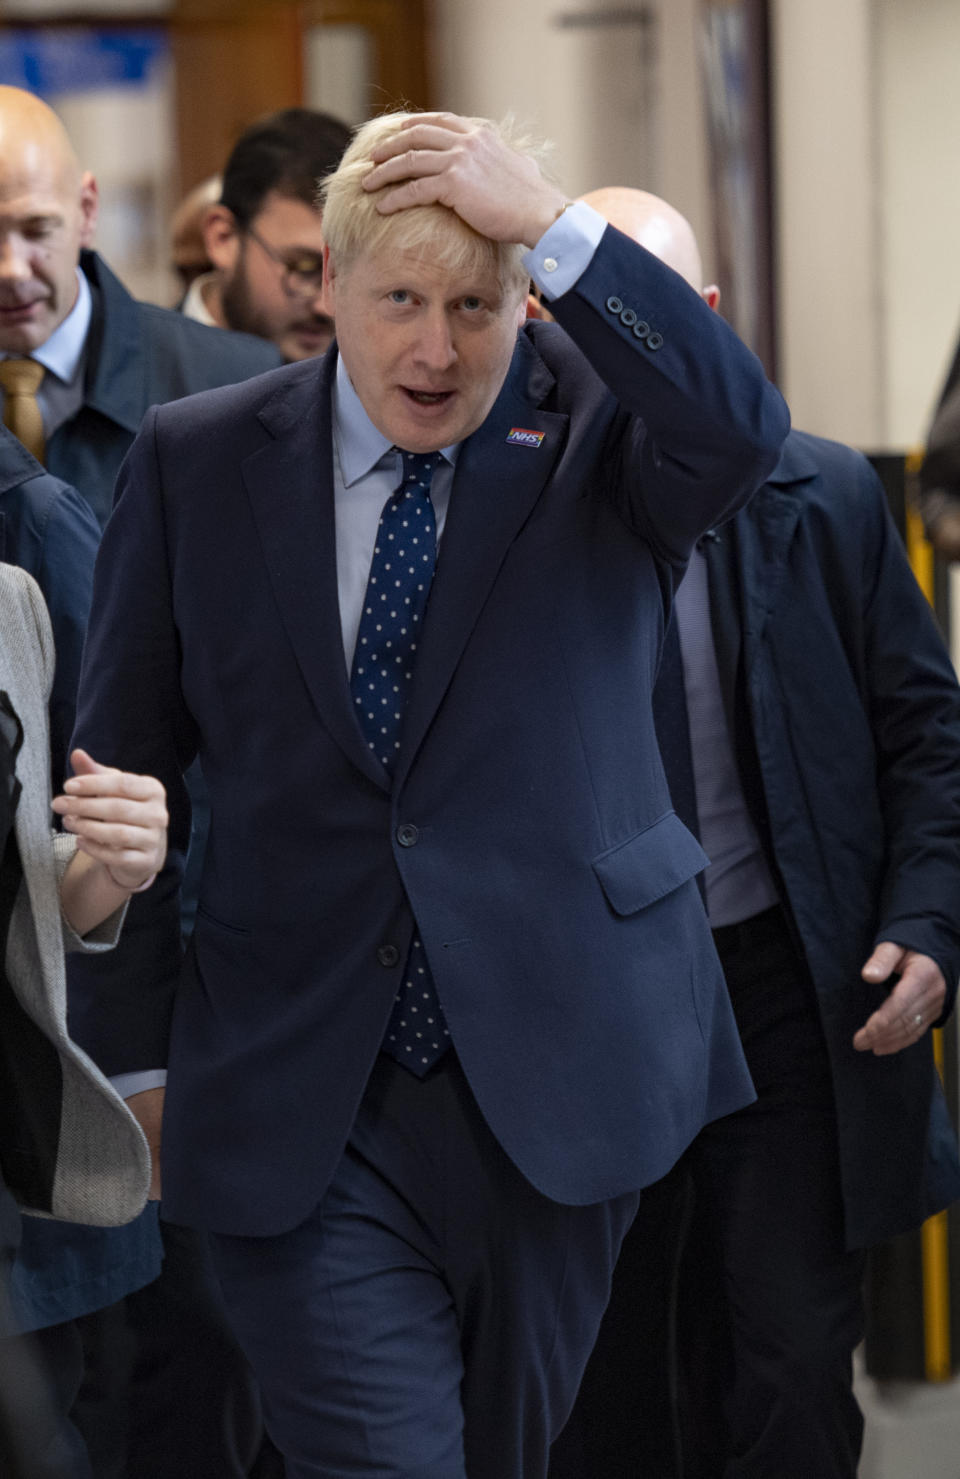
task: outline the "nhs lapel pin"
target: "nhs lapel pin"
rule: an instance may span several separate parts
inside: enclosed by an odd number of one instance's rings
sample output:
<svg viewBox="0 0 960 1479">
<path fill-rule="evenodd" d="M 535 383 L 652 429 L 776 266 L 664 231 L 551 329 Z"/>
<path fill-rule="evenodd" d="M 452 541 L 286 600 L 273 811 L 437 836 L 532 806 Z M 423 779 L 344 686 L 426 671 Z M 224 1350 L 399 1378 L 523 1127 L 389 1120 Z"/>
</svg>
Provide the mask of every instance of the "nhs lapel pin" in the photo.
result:
<svg viewBox="0 0 960 1479">
<path fill-rule="evenodd" d="M 509 444 L 528 447 L 536 449 L 540 447 L 545 437 L 545 433 L 518 427 L 513 427 L 505 440 Z"/>
</svg>

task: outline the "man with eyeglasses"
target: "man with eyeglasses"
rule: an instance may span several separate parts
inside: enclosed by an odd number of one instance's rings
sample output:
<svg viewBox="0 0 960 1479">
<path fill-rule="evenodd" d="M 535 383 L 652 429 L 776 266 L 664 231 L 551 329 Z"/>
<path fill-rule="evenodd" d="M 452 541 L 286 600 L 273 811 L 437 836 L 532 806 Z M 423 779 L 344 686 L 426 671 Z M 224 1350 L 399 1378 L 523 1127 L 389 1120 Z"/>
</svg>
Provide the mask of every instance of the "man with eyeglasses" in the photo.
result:
<svg viewBox="0 0 960 1479">
<path fill-rule="evenodd" d="M 236 143 L 225 167 L 220 202 L 209 209 L 204 226 L 205 249 L 214 269 L 193 283 L 183 303 L 183 313 L 207 324 L 247 332 L 272 341 L 287 361 L 299 361 L 325 352 L 333 337 L 333 322 L 321 309 L 323 237 L 317 199 L 317 182 L 335 168 L 350 137 L 349 129 L 330 115 L 304 108 L 290 108 L 269 116 L 248 128 Z"/>
</svg>

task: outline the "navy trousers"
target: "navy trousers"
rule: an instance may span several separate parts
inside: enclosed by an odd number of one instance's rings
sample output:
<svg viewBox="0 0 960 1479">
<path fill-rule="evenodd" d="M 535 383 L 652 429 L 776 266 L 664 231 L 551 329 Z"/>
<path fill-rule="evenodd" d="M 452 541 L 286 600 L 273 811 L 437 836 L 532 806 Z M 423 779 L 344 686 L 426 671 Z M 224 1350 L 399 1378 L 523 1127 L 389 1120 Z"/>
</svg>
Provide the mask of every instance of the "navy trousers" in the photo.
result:
<svg viewBox="0 0 960 1479">
<path fill-rule="evenodd" d="M 537 1193 L 510 1162 L 483 1121 L 453 1051 L 421 1081 L 380 1054 L 340 1167 L 322 1202 L 305 1224 L 273 1238 L 212 1237 L 212 1252 L 232 1321 L 261 1385 L 267 1429 L 286 1460 L 287 1479 L 348 1475 L 399 1479 L 543 1479 L 550 1445 L 568 1415 L 607 1300 L 619 1244 L 636 1211 L 639 1193 L 590 1207 L 563 1207 Z"/>
</svg>

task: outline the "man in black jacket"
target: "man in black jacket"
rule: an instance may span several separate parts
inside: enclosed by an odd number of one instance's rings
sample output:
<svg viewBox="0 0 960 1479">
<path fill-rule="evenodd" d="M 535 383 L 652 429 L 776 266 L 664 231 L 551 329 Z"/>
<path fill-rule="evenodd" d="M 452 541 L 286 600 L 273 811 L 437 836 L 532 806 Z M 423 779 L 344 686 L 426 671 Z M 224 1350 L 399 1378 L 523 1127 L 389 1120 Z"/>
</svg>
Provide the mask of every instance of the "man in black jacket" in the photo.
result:
<svg viewBox="0 0 960 1479">
<path fill-rule="evenodd" d="M 685 1479 L 854 1479 L 863 1424 L 852 1390 L 851 1354 L 862 1332 L 862 1249 L 912 1227 L 960 1195 L 960 1164 L 933 1062 L 929 1029 L 951 1008 L 960 971 L 960 695 L 948 655 L 910 569 L 876 477 L 862 456 L 841 445 L 792 431 L 766 484 L 732 520 L 700 541 L 674 602 L 679 646 L 662 667 L 655 697 L 660 742 L 675 808 L 698 832 L 712 864 L 704 876 L 707 907 L 758 1100 L 703 1129 L 671 1179 L 646 1193 L 618 1269 L 614 1293 L 573 1420 L 555 1450 L 552 1479 L 676 1473 L 671 1435 L 654 1448 L 649 1385 L 667 1371 L 669 1318 L 661 1299 L 672 1270 L 665 1209 L 676 1208 L 676 1237 L 684 1237 L 684 1183 L 693 1187 L 693 1218 L 680 1277 L 677 1363 L 690 1397 L 680 1441 Z M 614 190 L 588 196 L 594 206 L 702 289 L 699 256 L 690 226 L 664 203 L 636 191 Z"/>
</svg>

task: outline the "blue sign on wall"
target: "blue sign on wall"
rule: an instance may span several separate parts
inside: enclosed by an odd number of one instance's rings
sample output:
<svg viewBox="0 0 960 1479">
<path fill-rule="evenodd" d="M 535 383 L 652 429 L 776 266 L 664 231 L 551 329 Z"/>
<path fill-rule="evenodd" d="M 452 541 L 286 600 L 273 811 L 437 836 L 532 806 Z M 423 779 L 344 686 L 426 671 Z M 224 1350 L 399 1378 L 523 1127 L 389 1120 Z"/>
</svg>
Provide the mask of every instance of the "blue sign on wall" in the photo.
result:
<svg viewBox="0 0 960 1479">
<path fill-rule="evenodd" d="M 157 64 L 169 55 L 169 44 L 163 29 L 100 29 L 72 26 L 37 29 L 5 29 L 0 36 L 0 83 L 20 87 L 45 96 L 96 90 L 123 85 L 144 85 Z"/>
</svg>

